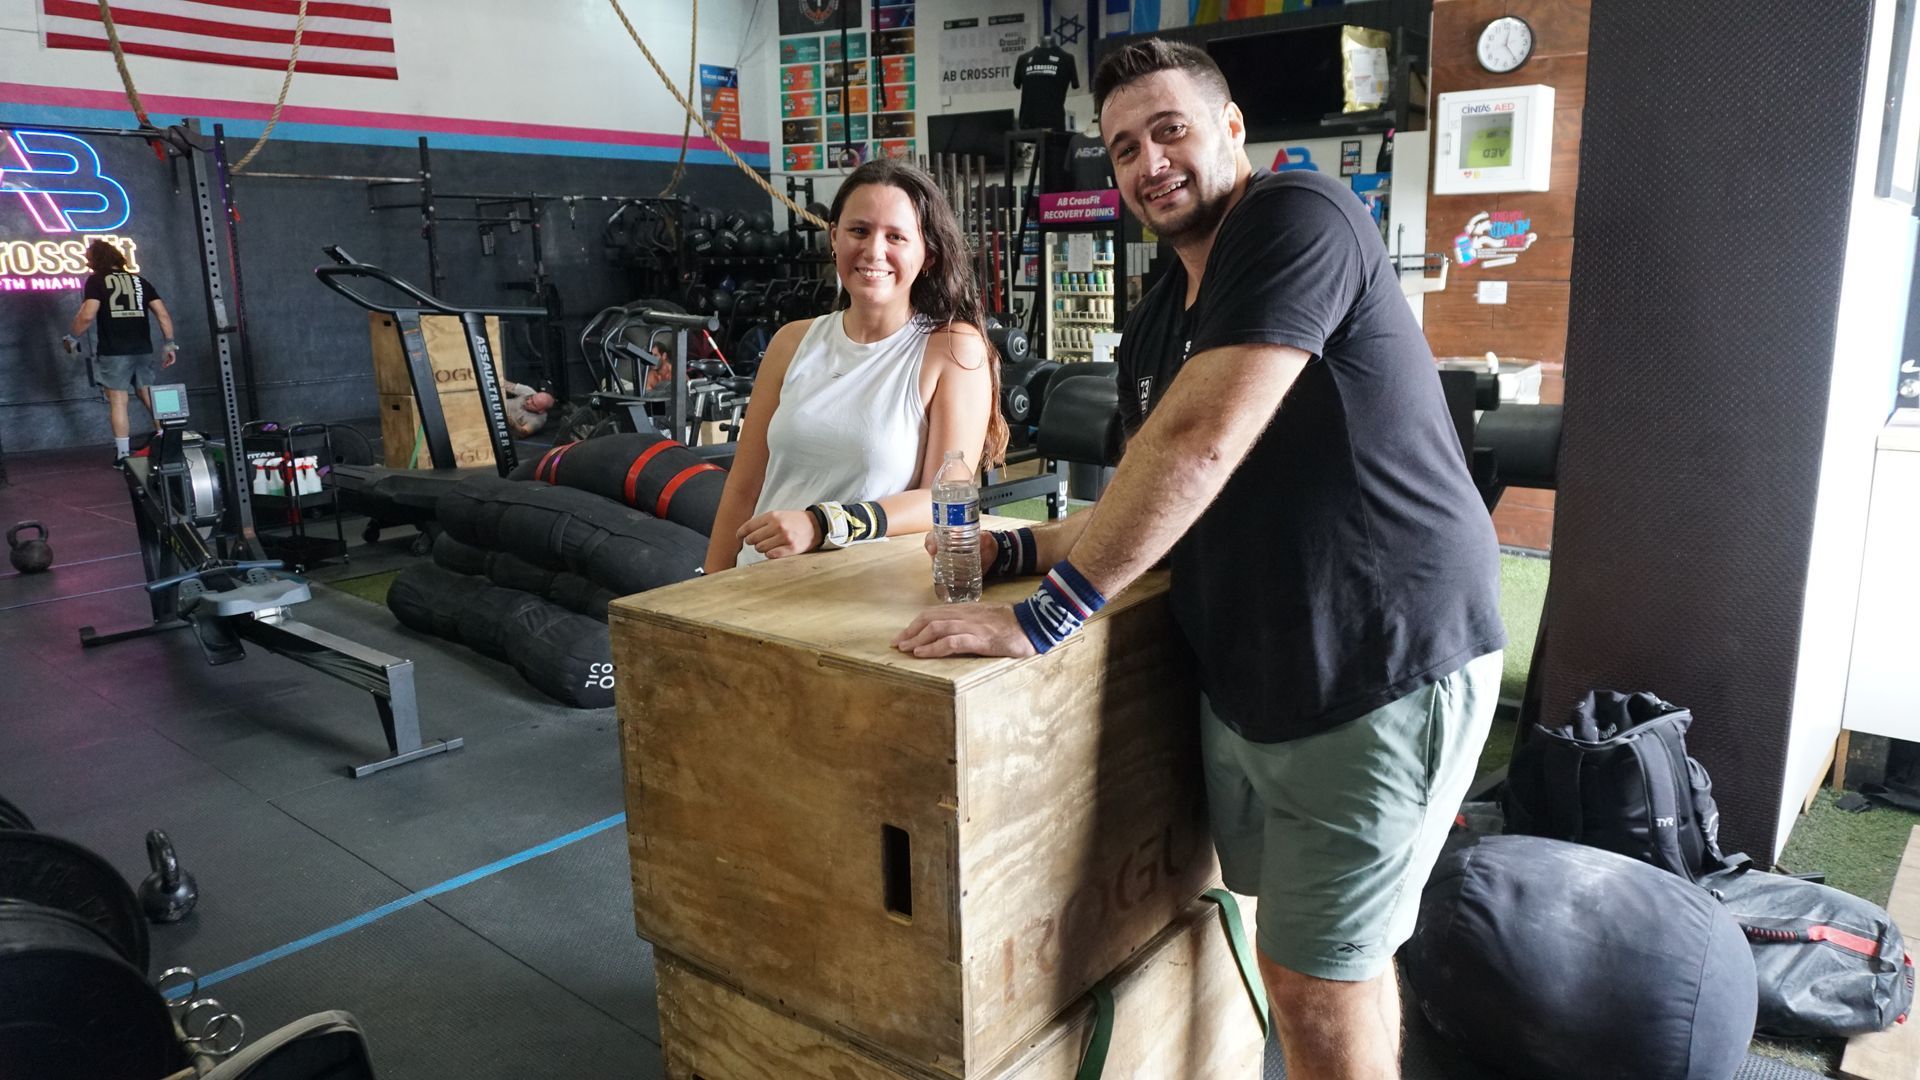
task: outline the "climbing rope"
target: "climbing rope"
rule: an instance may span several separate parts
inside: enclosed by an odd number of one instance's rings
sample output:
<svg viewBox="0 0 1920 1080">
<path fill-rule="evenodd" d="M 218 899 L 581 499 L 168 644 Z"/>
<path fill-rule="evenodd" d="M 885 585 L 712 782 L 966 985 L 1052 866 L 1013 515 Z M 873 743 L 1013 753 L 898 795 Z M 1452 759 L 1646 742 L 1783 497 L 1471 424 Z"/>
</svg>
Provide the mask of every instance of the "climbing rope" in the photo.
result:
<svg viewBox="0 0 1920 1080">
<path fill-rule="evenodd" d="M 231 171 L 236 174 L 244 170 L 268 141 L 281 115 L 296 68 L 307 16 L 309 0 L 300 0 L 292 46 L 283 82 L 266 127 L 254 145 Z M 158 132 L 144 106 L 130 71 L 111 11 L 109 0 L 98 0 L 101 16 L 113 58 L 129 102 L 141 128 Z M 183 131 L 176 140 L 170 130 L 164 140 L 185 152 L 192 148 Z M 152 142 L 157 153 L 164 153 L 157 137 Z"/>
<path fill-rule="evenodd" d="M 674 172 L 670 180 L 660 193 L 660 198 L 670 196 L 677 189 L 685 174 L 686 157 L 690 140 L 692 117 L 690 111 L 683 116 L 683 135 Z M 687 96 L 692 99 L 696 92 L 699 0 L 692 0 L 691 7 L 692 28 L 690 34 L 689 59 L 689 74 L 687 84 Z"/>
<path fill-rule="evenodd" d="M 300 0 L 292 46 L 282 85 L 266 126 L 253 146 L 230 171 L 235 174 L 243 172 L 268 141 L 279 119 L 295 75 L 308 9 L 308 0 Z"/>
<path fill-rule="evenodd" d="M 708 124 L 705 119 L 688 101 L 675 85 L 641 38 L 627 17 L 618 0 L 608 0 L 617 16 L 650 65 L 691 120 L 698 122 L 704 133 L 745 173 L 762 189 L 795 212 L 800 218 L 822 229 L 827 228 L 827 222 L 779 191 L 740 157 Z"/>
</svg>

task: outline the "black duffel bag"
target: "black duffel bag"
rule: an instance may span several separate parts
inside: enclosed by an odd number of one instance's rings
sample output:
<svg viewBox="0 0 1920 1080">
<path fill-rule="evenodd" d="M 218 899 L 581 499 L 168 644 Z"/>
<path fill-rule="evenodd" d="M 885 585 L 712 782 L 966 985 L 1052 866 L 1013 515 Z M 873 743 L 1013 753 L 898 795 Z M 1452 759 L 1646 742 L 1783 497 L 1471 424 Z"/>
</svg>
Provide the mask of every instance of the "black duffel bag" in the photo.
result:
<svg viewBox="0 0 1920 1080">
<path fill-rule="evenodd" d="M 1541 836 L 1584 844 L 1629 856 L 1692 880 L 1748 862 L 1744 855 L 1722 856 L 1718 842 L 1719 816 L 1706 770 L 1686 753 L 1684 736 L 1693 719 L 1689 711 L 1650 694 L 1595 691 L 1574 707 L 1567 723 L 1557 727 L 1536 724 L 1510 761 L 1504 806 L 1507 833 Z"/>
<path fill-rule="evenodd" d="M 1905 1019 L 1913 998 L 1915 970 L 1900 931 L 1887 911 L 1869 901 L 1824 885 L 1774 873 L 1733 871 L 1704 878 L 1700 883 L 1718 897 L 1746 934 L 1754 957 L 1759 989 L 1757 1031 L 1782 1037 L 1845 1037 L 1878 1031 Z"/>
</svg>

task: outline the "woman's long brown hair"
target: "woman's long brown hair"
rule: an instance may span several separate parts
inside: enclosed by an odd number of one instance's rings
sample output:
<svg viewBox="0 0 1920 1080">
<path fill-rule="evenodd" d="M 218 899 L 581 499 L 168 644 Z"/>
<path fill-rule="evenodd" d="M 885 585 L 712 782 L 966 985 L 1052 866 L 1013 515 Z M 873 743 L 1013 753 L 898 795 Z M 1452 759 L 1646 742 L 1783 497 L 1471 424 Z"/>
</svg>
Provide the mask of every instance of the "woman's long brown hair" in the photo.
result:
<svg viewBox="0 0 1920 1080">
<path fill-rule="evenodd" d="M 986 332 L 983 305 L 971 269 L 966 242 L 956 216 L 931 175 L 898 159 L 881 157 L 859 166 L 842 184 L 829 211 L 829 221 L 837 225 L 848 197 L 861 186 L 880 183 L 905 192 L 914 208 L 927 256 L 909 292 L 911 309 L 937 329 L 963 322 L 979 331 L 986 353 L 991 389 L 989 421 L 980 464 L 984 467 L 1001 462 L 1009 437 L 1008 426 L 1000 410 L 1000 356 Z M 850 295 L 842 288 L 838 306 L 843 309 L 850 305 Z"/>
</svg>

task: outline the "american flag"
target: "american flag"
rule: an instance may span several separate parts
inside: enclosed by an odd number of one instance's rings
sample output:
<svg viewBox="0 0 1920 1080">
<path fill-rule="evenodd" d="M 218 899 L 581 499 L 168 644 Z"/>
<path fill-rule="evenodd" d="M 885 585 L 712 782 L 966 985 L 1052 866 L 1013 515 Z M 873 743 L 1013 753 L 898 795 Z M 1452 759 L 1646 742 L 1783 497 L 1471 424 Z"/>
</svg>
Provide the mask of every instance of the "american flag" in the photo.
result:
<svg viewBox="0 0 1920 1080">
<path fill-rule="evenodd" d="M 117 34 L 127 55 L 277 70 L 285 69 L 293 41 L 300 0 L 113 0 L 111 8 Z M 397 79 L 389 0 L 356 0 L 347 3 L 310 0 L 298 64 L 300 73 Z M 110 50 L 97 0 L 42 0 L 42 30 L 45 47 L 97 51 Z"/>
</svg>

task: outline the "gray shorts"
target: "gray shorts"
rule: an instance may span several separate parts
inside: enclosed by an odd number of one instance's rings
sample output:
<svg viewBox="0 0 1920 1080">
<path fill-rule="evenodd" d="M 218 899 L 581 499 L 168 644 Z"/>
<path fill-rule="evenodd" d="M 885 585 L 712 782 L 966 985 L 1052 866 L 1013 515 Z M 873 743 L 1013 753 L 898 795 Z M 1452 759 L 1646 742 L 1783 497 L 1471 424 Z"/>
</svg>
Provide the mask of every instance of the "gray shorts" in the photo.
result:
<svg viewBox="0 0 1920 1080">
<path fill-rule="evenodd" d="M 107 389 L 130 392 L 139 387 L 150 387 L 154 384 L 157 371 L 157 362 L 153 353 L 128 355 L 99 355 L 95 361 L 95 374 L 101 386 Z"/>
<path fill-rule="evenodd" d="M 1212 830 L 1227 888 L 1258 897 L 1256 938 L 1260 953 L 1286 969 L 1329 980 L 1358 981 L 1379 976 L 1413 931 L 1422 890 L 1472 779 L 1494 713 L 1502 670 L 1502 653 L 1494 652 L 1372 713 L 1313 736 L 1280 743 L 1251 743 L 1227 727 L 1207 705 L 1202 710 L 1202 742 Z"/>
</svg>

